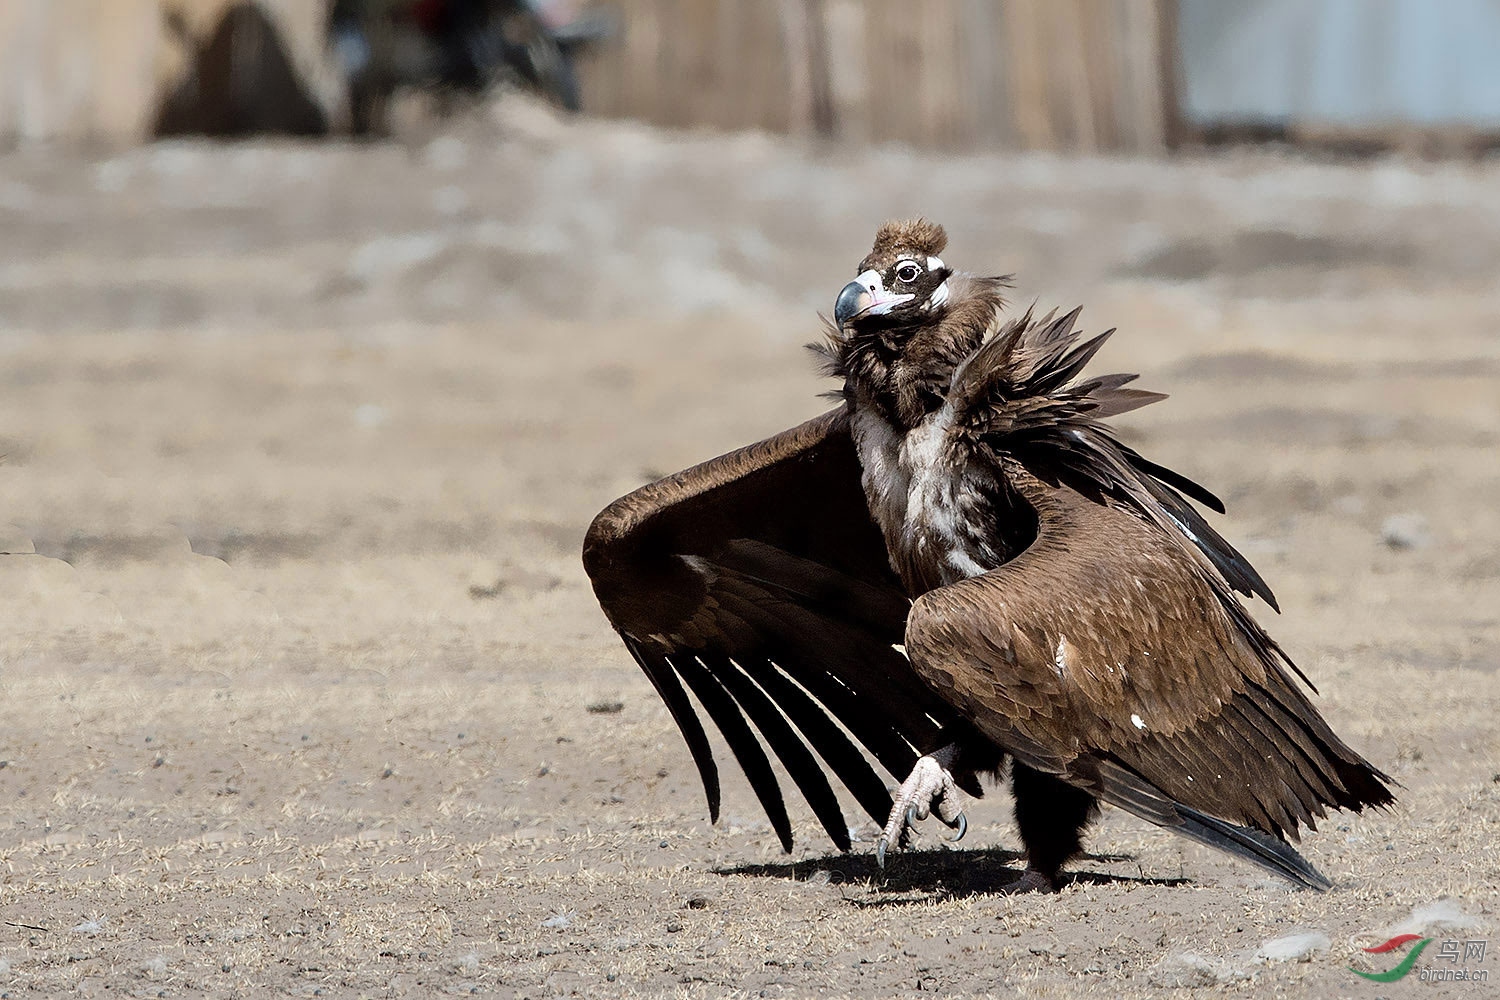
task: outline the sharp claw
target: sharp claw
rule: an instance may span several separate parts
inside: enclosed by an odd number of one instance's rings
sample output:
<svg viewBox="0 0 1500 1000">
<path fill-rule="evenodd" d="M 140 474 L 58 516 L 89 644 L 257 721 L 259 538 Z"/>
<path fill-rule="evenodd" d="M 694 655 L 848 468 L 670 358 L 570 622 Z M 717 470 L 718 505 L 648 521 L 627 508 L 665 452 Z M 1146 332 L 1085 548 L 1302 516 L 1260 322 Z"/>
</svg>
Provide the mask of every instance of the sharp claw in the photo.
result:
<svg viewBox="0 0 1500 1000">
<path fill-rule="evenodd" d="M 877 843 L 876 858 L 878 867 L 883 871 L 885 867 L 885 859 L 888 842 L 886 837 L 882 835 Z"/>
<path fill-rule="evenodd" d="M 968 823 L 965 813 L 960 813 L 955 820 L 957 831 L 953 837 L 949 838 L 949 842 L 956 843 L 962 840 L 967 832 Z"/>
<path fill-rule="evenodd" d="M 917 825 L 918 821 L 916 814 L 917 808 L 915 804 L 908 808 L 906 815 L 906 827 L 913 828 Z"/>
</svg>

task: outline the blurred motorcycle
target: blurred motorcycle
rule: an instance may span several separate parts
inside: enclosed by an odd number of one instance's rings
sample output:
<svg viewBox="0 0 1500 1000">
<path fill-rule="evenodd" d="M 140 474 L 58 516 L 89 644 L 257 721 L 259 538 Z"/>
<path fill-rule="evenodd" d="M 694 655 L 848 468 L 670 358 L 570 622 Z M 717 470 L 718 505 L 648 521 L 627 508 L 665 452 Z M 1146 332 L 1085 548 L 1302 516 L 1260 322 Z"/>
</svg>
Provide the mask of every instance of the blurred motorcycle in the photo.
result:
<svg viewBox="0 0 1500 1000">
<path fill-rule="evenodd" d="M 389 99 L 400 88 L 425 88 L 477 94 L 506 79 L 524 84 L 569 111 L 580 111 L 581 101 L 573 59 L 579 47 L 609 36 L 613 27 L 609 16 L 598 10 L 581 10 L 580 0 L 334 0 L 327 27 L 328 43 L 348 83 L 351 130 L 358 135 L 384 133 Z"/>
</svg>

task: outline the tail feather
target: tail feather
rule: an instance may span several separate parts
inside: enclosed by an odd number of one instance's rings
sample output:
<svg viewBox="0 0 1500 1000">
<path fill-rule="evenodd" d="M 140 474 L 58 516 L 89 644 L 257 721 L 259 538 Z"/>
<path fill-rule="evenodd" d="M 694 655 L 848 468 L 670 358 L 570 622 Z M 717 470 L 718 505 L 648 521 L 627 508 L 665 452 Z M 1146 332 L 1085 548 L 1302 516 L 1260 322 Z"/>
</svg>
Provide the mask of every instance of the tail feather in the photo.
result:
<svg viewBox="0 0 1500 1000">
<path fill-rule="evenodd" d="M 1230 824 L 1178 803 L 1176 809 L 1182 823 L 1170 828 L 1183 835 L 1211 847 L 1219 849 L 1246 860 L 1302 886 L 1321 891 L 1331 888 L 1332 882 L 1287 843 L 1279 838 L 1249 828 Z"/>
<path fill-rule="evenodd" d="M 1154 785 L 1118 763 L 1107 759 L 1096 759 L 1090 789 L 1101 799 L 1164 828 L 1257 865 L 1300 886 L 1321 891 L 1331 888 L 1332 882 L 1308 862 L 1289 844 L 1280 837 L 1213 817 L 1174 800 Z"/>
</svg>

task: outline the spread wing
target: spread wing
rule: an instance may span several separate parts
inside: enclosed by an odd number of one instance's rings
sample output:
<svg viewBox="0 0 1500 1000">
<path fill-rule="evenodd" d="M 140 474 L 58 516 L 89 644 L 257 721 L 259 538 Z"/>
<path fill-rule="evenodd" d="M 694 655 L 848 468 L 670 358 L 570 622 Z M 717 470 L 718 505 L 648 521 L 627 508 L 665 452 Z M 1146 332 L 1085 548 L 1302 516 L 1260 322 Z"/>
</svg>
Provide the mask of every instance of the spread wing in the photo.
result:
<svg viewBox="0 0 1500 1000">
<path fill-rule="evenodd" d="M 907 647 L 913 667 L 984 734 L 1030 767 L 1053 774 L 1143 818 L 1245 856 L 1308 884 L 1324 884 L 1321 877 L 1281 841 L 1336 807 L 1356 809 L 1392 801 L 1385 777 L 1339 739 L 1297 686 L 1278 647 L 1251 623 L 1249 629 L 1225 608 L 1234 598 L 1145 520 L 1058 488 L 1039 510 L 1042 532 L 1027 551 L 995 571 L 925 594 L 909 615 Z"/>
<path fill-rule="evenodd" d="M 849 831 L 826 772 L 836 777 L 874 819 L 884 823 L 892 803 L 885 784 L 860 749 L 861 745 L 890 773 L 905 776 L 955 714 L 917 679 L 901 651 L 909 602 L 890 568 L 883 540 L 869 515 L 846 415 L 839 409 L 766 440 L 650 484 L 613 503 L 595 519 L 585 539 L 584 562 L 605 613 L 667 705 L 688 744 L 706 789 L 711 815 L 717 820 L 721 789 L 712 750 L 688 690 L 720 730 L 788 851 L 793 841 L 784 800 L 765 748 L 775 753 L 839 849 L 849 849 Z"/>
</svg>

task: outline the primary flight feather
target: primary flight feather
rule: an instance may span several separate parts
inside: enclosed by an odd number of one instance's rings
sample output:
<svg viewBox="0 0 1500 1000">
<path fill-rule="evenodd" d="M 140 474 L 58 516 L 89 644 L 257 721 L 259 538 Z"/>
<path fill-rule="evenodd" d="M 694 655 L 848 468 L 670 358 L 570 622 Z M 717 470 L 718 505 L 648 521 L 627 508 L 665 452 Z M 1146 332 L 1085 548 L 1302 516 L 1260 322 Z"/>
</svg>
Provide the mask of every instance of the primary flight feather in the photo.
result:
<svg viewBox="0 0 1500 1000">
<path fill-rule="evenodd" d="M 847 851 L 850 837 L 830 776 L 884 827 L 877 855 L 905 841 L 911 820 L 933 812 L 963 833 L 961 789 L 980 795 L 979 774 L 997 773 L 1008 758 L 1028 868 L 1013 890 L 1052 890 L 1101 800 L 1313 888 L 1330 884 L 1287 843 L 1329 810 L 1391 803 L 1390 780 L 1334 735 L 1299 683 L 1300 672 L 1234 595 L 1275 597 L 1248 561 L 1211 528 L 1189 499 L 1222 513 L 1218 498 L 1191 481 L 1142 457 L 1117 439 L 1104 420 L 1165 397 L 1129 387 L 1135 375 L 1083 376 L 1083 369 L 1110 333 L 1080 342 L 1076 313 L 1004 320 L 1003 279 L 962 274 L 945 265 L 943 228 L 920 220 L 886 224 L 838 298 L 823 353 L 829 374 L 844 380 L 836 409 L 796 428 L 639 489 L 605 508 L 588 531 L 583 558 L 604 611 L 682 729 L 717 819 L 720 792 L 717 766 L 693 698 L 720 731 L 789 850 L 792 830 L 768 750 L 778 758 L 836 845 Z M 894 799 L 877 767 L 903 781 Z"/>
</svg>

